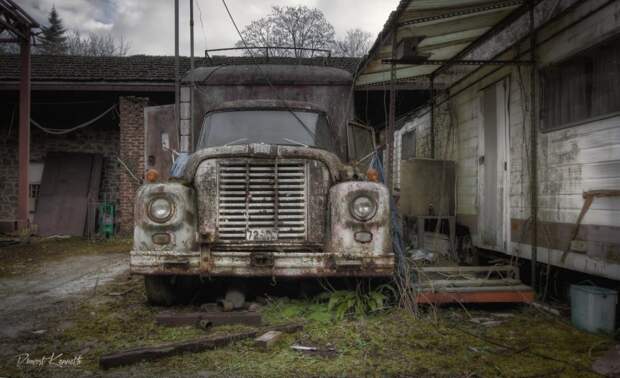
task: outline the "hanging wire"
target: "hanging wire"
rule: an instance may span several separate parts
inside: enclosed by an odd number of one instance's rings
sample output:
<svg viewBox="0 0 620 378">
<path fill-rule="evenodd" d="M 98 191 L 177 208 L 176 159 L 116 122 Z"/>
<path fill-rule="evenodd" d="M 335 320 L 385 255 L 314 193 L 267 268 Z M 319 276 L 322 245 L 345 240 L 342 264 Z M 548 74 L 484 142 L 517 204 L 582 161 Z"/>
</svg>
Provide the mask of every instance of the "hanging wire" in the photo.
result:
<svg viewBox="0 0 620 378">
<path fill-rule="evenodd" d="M 117 104 L 115 103 L 101 114 L 90 120 L 68 129 L 62 129 L 48 128 L 43 126 L 37 122 L 33 119 L 30 120 L 31 124 L 45 132 L 49 134 L 56 135 L 62 135 L 70 133 L 79 129 L 87 127 L 93 124 L 100 119 L 112 111 L 117 108 Z"/>
</svg>

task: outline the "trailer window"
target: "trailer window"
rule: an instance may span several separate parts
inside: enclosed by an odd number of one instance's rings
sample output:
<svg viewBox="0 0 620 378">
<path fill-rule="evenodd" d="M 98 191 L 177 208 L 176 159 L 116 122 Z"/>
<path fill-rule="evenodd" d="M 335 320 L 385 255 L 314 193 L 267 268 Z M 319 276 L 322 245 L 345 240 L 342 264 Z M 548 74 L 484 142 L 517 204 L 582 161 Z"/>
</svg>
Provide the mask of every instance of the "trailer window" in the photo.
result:
<svg viewBox="0 0 620 378">
<path fill-rule="evenodd" d="M 614 38 L 564 61 L 545 68 L 541 71 L 542 85 L 542 120 L 541 127 L 544 132 L 574 126 L 592 120 L 620 113 L 620 38 Z"/>
</svg>

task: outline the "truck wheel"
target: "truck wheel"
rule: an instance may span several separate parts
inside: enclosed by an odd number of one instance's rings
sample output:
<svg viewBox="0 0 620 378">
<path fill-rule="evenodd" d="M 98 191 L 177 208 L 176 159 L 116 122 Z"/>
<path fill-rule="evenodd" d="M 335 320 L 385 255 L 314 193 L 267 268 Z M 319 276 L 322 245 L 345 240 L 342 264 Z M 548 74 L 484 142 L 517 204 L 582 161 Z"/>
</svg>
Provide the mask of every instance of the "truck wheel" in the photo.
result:
<svg viewBox="0 0 620 378">
<path fill-rule="evenodd" d="M 171 306 L 175 301 L 175 291 L 171 276 L 145 276 L 145 290 L 148 301 L 150 304 L 164 306 Z"/>
<path fill-rule="evenodd" d="M 469 232 L 459 239 L 459 246 L 458 251 L 461 263 L 464 263 L 465 265 L 474 266 L 479 265 L 479 254 L 476 247 L 474 245 Z"/>
</svg>

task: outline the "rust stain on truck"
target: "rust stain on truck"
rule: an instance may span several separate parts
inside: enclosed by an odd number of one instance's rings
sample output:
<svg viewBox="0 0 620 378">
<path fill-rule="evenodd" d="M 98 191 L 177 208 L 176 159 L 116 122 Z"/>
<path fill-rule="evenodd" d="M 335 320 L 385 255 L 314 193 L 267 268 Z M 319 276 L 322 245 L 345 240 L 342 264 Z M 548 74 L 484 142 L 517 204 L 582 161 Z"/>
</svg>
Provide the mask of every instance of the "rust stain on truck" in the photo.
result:
<svg viewBox="0 0 620 378">
<path fill-rule="evenodd" d="M 347 140 L 357 140 L 347 126 L 352 117 L 351 76 L 347 71 L 325 67 L 291 66 L 264 66 L 260 72 L 253 66 L 235 66 L 198 69 L 187 76 L 194 93 L 194 151 L 167 182 L 145 184 L 138 191 L 135 207 L 134 247 L 131 253 L 131 272 L 151 277 L 165 275 L 223 276 L 232 277 L 277 276 L 287 277 L 392 276 L 394 265 L 390 225 L 389 192 L 383 184 L 365 180 L 365 174 L 345 162 L 350 161 Z M 271 86 L 263 77 L 269 75 Z"/>
</svg>

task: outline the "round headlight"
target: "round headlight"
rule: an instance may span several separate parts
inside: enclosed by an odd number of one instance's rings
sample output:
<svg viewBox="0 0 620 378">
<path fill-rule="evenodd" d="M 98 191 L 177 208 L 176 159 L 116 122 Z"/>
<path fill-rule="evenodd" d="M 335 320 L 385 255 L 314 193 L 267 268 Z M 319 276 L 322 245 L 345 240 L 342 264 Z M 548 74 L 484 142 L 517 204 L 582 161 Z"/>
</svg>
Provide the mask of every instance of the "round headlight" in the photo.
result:
<svg viewBox="0 0 620 378">
<path fill-rule="evenodd" d="M 377 206 L 375 201 L 367 196 L 362 195 L 355 198 L 352 202 L 350 207 L 350 211 L 353 217 L 359 220 L 364 221 L 371 219 L 375 214 L 377 210 Z"/>
<path fill-rule="evenodd" d="M 165 198 L 156 198 L 150 202 L 148 213 L 149 217 L 154 221 L 159 222 L 164 222 L 168 220 L 172 217 L 174 209 L 171 201 Z"/>
</svg>

